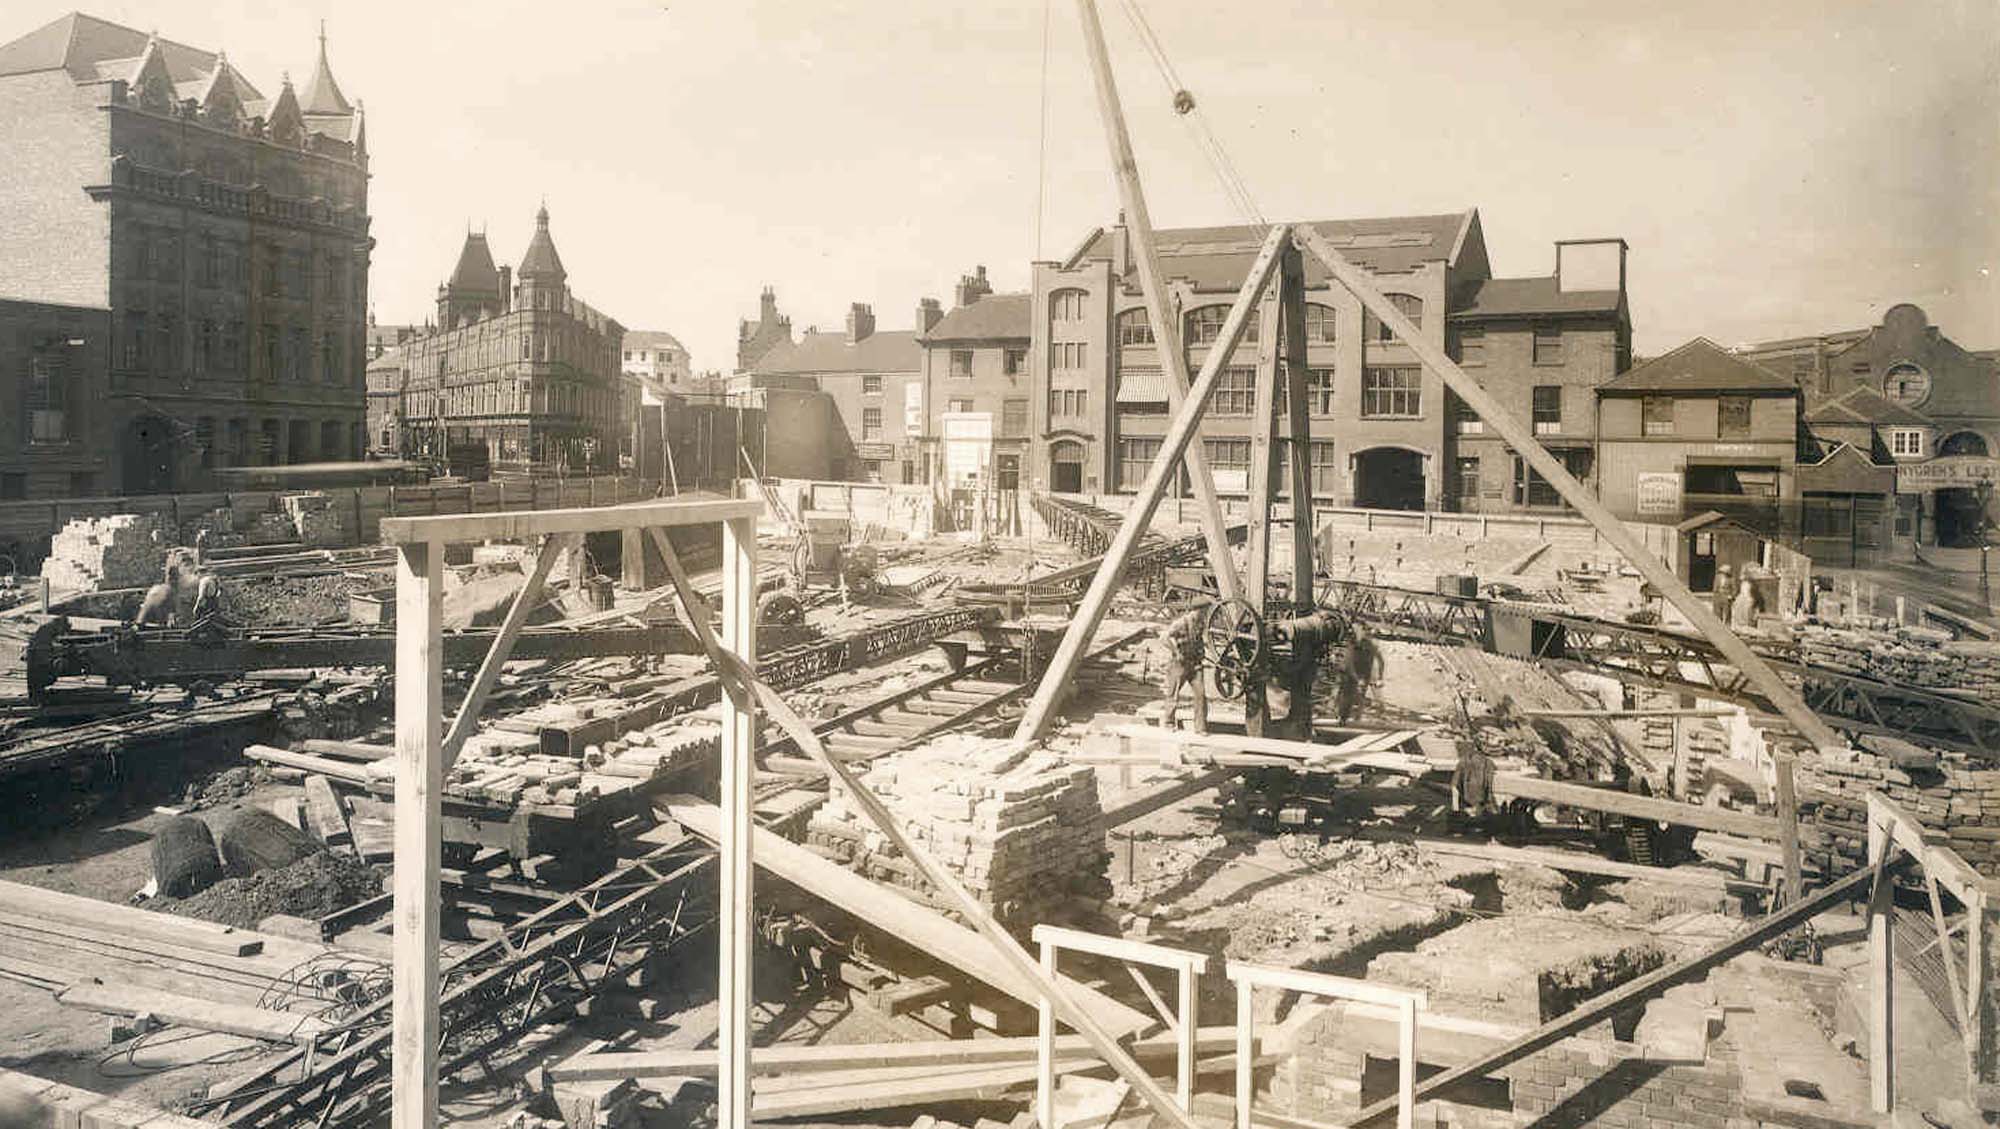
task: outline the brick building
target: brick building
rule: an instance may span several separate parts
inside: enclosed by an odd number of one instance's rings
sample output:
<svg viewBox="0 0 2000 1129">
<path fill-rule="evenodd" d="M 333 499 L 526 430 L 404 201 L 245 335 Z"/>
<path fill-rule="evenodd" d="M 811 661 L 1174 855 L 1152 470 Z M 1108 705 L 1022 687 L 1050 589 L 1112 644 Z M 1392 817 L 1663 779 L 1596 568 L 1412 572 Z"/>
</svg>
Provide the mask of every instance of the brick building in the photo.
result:
<svg viewBox="0 0 2000 1129">
<path fill-rule="evenodd" d="M 1034 386 L 1028 363 L 1032 342 L 1032 294 L 992 294 L 983 266 L 962 278 L 956 289 L 954 306 L 923 335 L 922 405 L 925 481 L 941 481 L 951 488 L 967 487 L 971 474 L 1009 491 L 1019 488 L 1032 441 Z"/>
<path fill-rule="evenodd" d="M 573 296 L 550 232 L 548 210 L 543 206 L 517 272 L 495 264 L 484 233 L 468 233 L 451 277 L 439 287 L 435 327 L 405 343 L 408 374 L 404 405 L 408 451 L 437 458 L 468 447 L 484 447 L 491 467 L 518 472 L 614 468 L 627 431 L 620 374 L 623 326 Z"/>
<path fill-rule="evenodd" d="M 1802 430 L 1802 395 L 1790 378 L 1733 355 L 1707 339 L 1698 338 L 1642 364 L 1597 388 L 1598 490 L 1603 502 L 1622 519 L 1669 524 L 1709 511 L 1720 512 L 1760 532 L 1776 536 L 1785 532 L 1784 501 L 1799 497 L 1797 474 Z"/>
<path fill-rule="evenodd" d="M 781 346 L 789 346 L 793 340 L 790 318 L 778 312 L 774 288 L 766 286 L 761 293 L 759 319 L 754 323 L 746 319 L 739 320 L 739 336 L 735 372 L 743 373 L 753 371 L 768 353 Z"/>
<path fill-rule="evenodd" d="M 141 494 L 201 485 L 212 466 L 350 458 L 362 451 L 369 231 L 366 140 L 361 106 L 346 99 L 331 73 L 323 35 L 311 82 L 300 96 L 287 81 L 267 97 L 221 55 L 80 14 L 70 14 L 0 47 L 0 234 L 0 297 L 110 310 L 107 381 L 98 418 L 93 487 Z"/>
<path fill-rule="evenodd" d="M 621 351 L 621 372 L 638 379 L 646 387 L 662 391 L 680 393 L 690 391 L 693 385 L 689 356 L 685 346 L 672 334 L 660 331 L 632 330 L 626 333 Z"/>
<path fill-rule="evenodd" d="M 1864 426 L 1883 441 L 1886 458 L 1896 466 L 1896 533 L 1928 545 L 1965 546 L 1976 544 L 1982 524 L 2000 514 L 1980 514 L 1979 484 L 2000 479 L 2000 367 L 1993 354 L 1970 351 L 1945 336 L 1920 307 L 1903 302 L 1888 309 L 1877 327 L 1742 346 L 1738 354 L 1793 374 L 1805 396 L 1813 431 L 1828 438 L 1852 438 L 1853 428 Z"/>
<path fill-rule="evenodd" d="M 1538 278 L 1493 279 L 1476 210 L 1455 214 L 1320 222 L 1314 226 L 1361 266 L 1434 344 L 1449 350 L 1553 443 L 1573 445 L 1572 465 L 1588 473 L 1592 418 L 1587 390 L 1629 366 L 1630 342 L 1622 239 L 1558 243 L 1554 274 Z M 1315 496 L 1333 504 L 1402 509 L 1530 509 L 1559 503 L 1519 470 L 1509 453 L 1448 403 L 1440 380 L 1315 262 L 1306 262 L 1312 446 L 1308 453 Z M 1031 473 L 1037 487 L 1063 491 L 1131 491 L 1157 453 L 1169 421 L 1163 375 L 1125 229 L 1096 230 L 1064 261 L 1035 263 L 1032 304 L 1035 451 Z M 1247 227 L 1164 229 L 1156 238 L 1172 301 L 1180 313 L 1190 372 L 1199 369 L 1261 241 L 1262 231 Z M 1259 327 L 1254 321 L 1218 384 L 1200 433 L 1220 491 L 1246 491 Z"/>
<path fill-rule="evenodd" d="M 782 475 L 775 467 L 797 463 L 784 452 L 794 442 L 825 451 L 804 462 L 825 467 L 830 478 L 860 481 L 910 483 L 920 481 L 923 463 L 923 351 L 919 337 L 941 317 L 936 300 L 927 298 L 918 308 L 917 330 L 878 330 L 871 305 L 852 303 L 843 333 L 808 329 L 795 341 L 781 340 L 730 382 L 733 394 L 758 393 L 753 402 L 766 412 L 772 467 L 759 467 L 767 474 Z M 789 319 L 780 319 L 789 334 Z"/>
<path fill-rule="evenodd" d="M 0 500 L 88 496 L 105 488 L 111 419 L 106 400 L 111 345 L 110 312 L 105 308 L 0 300 L 0 417 Z"/>
<path fill-rule="evenodd" d="M 383 458 L 401 458 L 405 453 L 404 419 L 408 364 L 404 348 L 391 345 L 369 360 L 365 371 L 367 455 Z"/>
</svg>

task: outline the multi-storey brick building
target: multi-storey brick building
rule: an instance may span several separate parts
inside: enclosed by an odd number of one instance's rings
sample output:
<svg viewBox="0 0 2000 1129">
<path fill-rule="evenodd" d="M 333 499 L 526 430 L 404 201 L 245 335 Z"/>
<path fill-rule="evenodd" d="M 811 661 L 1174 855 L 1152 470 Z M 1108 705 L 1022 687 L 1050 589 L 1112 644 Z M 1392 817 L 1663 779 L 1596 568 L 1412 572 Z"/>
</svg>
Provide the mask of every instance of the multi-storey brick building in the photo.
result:
<svg viewBox="0 0 2000 1129">
<path fill-rule="evenodd" d="M 509 471 L 615 468 L 625 430 L 620 367 L 624 327 L 573 296 L 550 233 L 547 208 L 543 207 L 517 273 L 495 264 L 484 233 L 468 233 L 451 278 L 439 286 L 435 328 L 403 345 L 408 372 L 404 402 L 404 426 L 410 452 L 443 458 L 470 445 L 484 447 L 490 466 Z"/>
<path fill-rule="evenodd" d="M 746 319 L 739 320 L 739 336 L 735 372 L 743 373 L 753 371 L 767 354 L 778 347 L 791 345 L 793 338 L 790 318 L 778 312 L 774 288 L 766 286 L 761 293 L 759 319 L 754 323 Z"/>
<path fill-rule="evenodd" d="M 1020 487 L 1033 439 L 1034 382 L 1027 363 L 1032 345 L 1032 294 L 993 294 L 983 266 L 958 282 L 955 306 L 923 334 L 923 404 L 926 481 L 941 481 L 950 489 L 987 482 L 1006 492 Z"/>
<path fill-rule="evenodd" d="M 797 341 L 782 340 L 731 381 L 732 393 L 763 393 L 749 401 L 764 409 L 771 432 L 765 446 L 771 466 L 758 469 L 779 476 L 802 461 L 783 449 L 793 443 L 824 449 L 826 457 L 804 461 L 825 466 L 831 478 L 861 481 L 914 483 L 922 480 L 923 352 L 919 338 L 942 316 L 935 298 L 920 303 L 916 330 L 878 330 L 871 305 L 852 303 L 843 333 L 808 329 Z"/>
<path fill-rule="evenodd" d="M 106 401 L 111 340 L 109 311 L 101 307 L 75 307 L 0 299 L 0 500 L 86 496 L 103 490 L 110 429 Z"/>
<path fill-rule="evenodd" d="M 92 474 L 98 487 L 148 493 L 198 485 L 214 465 L 356 458 L 363 448 L 365 321 L 369 256 L 368 163 L 362 109 L 343 95 L 328 66 L 324 36 L 311 83 L 301 97 L 287 81 L 268 98 L 221 55 L 74 13 L 0 47 L 0 297 L 110 309 L 108 380 L 96 422 L 103 440 L 68 475 Z"/>
<path fill-rule="evenodd" d="M 1493 279 L 1476 210 L 1458 214 L 1323 222 L 1313 225 L 1358 264 L 1435 345 L 1448 349 L 1552 442 L 1575 444 L 1571 465 L 1587 473 L 1592 414 L 1587 389 L 1629 365 L 1630 337 L 1622 240 L 1559 242 L 1552 276 Z M 1315 262 L 1306 263 L 1311 416 L 1311 478 L 1316 497 L 1335 504 L 1395 508 L 1516 509 L 1560 503 L 1448 401 L 1440 380 Z M 1133 490 L 1158 451 L 1169 421 L 1163 373 L 1123 226 L 1095 231 L 1064 261 L 1035 263 L 1032 308 L 1036 485 L 1058 491 Z M 1255 227 L 1164 229 L 1156 240 L 1192 372 L 1201 366 L 1262 239 Z M 1254 322 L 1224 371 L 1200 430 L 1218 488 L 1227 493 L 1247 490 L 1259 326 Z"/>
<path fill-rule="evenodd" d="M 661 331 L 631 330 L 626 333 L 621 354 L 621 372 L 636 378 L 645 386 L 657 391 L 684 393 L 693 389 L 689 355 L 685 347 L 674 335 Z"/>
<path fill-rule="evenodd" d="M 404 419 L 408 370 L 404 348 L 393 346 L 385 349 L 369 360 L 365 370 L 367 454 L 382 458 L 401 458 L 404 454 Z"/>
</svg>

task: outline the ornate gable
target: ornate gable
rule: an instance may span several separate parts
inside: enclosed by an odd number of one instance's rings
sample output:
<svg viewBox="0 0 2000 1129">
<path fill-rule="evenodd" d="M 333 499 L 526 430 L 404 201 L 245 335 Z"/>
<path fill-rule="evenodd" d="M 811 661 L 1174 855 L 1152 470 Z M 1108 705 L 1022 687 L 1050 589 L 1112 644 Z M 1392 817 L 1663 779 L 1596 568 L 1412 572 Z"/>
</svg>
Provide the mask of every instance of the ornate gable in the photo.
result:
<svg viewBox="0 0 2000 1129">
<path fill-rule="evenodd" d="M 149 39 L 128 81 L 133 98 L 141 108 L 151 112 L 166 114 L 172 112 L 177 102 L 175 87 L 158 41 L 156 37 Z"/>
<path fill-rule="evenodd" d="M 304 128 L 302 114 L 288 74 L 284 79 L 280 93 L 268 113 L 267 124 L 268 135 L 271 140 L 282 145 L 297 147 L 304 144 Z"/>
</svg>

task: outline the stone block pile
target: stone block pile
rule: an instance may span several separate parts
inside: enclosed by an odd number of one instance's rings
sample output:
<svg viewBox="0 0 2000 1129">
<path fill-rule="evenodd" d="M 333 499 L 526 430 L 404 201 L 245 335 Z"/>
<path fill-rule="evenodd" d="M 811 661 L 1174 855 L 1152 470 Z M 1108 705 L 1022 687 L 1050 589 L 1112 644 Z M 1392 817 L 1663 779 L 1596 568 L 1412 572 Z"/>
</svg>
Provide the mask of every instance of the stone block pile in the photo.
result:
<svg viewBox="0 0 2000 1129">
<path fill-rule="evenodd" d="M 1948 633 L 1921 627 L 1886 627 L 1879 629 L 1839 628 L 1809 624 L 1798 629 L 1797 642 L 1801 657 L 1816 666 L 1986 701 L 2000 700 L 2000 642 L 1954 641 Z"/>
<path fill-rule="evenodd" d="M 892 810 L 909 834 L 950 871 L 1001 921 L 1022 927 L 1044 919 L 1069 898 L 1101 899 L 1108 894 L 1104 820 L 1093 771 L 1086 767 L 1068 766 L 1047 750 L 1029 749 L 1012 741 L 952 735 L 881 759 L 864 776 L 865 783 Z M 807 830 L 807 844 L 876 880 L 925 892 L 928 886 L 913 865 L 899 854 L 837 788 L 829 801 L 813 815 Z"/>
<path fill-rule="evenodd" d="M 1891 737 L 1863 737 L 1856 749 L 1831 752 L 1810 751 L 1800 756 L 1798 782 L 1805 813 L 1802 837 L 1807 853 L 1842 873 L 1865 862 L 1867 843 L 1866 795 L 1877 790 L 1927 827 L 1944 832 L 1946 844 L 1982 873 L 2000 876 L 2000 768 L 1954 753 L 1931 751 Z"/>
<path fill-rule="evenodd" d="M 227 548 L 281 544 L 295 541 L 298 536 L 297 528 L 284 513 L 274 510 L 265 510 L 247 523 L 238 519 L 233 507 L 222 506 L 183 520 L 180 531 L 182 544 L 193 545 L 202 531 L 208 534 L 206 545 L 210 548 Z"/>
<path fill-rule="evenodd" d="M 354 535 L 348 510 L 335 504 L 326 493 L 283 494 L 279 499 L 286 519 L 296 531 L 297 539 L 309 548 L 337 548 L 353 545 Z"/>
<path fill-rule="evenodd" d="M 74 519 L 55 534 L 41 573 L 56 591 L 84 591 L 147 587 L 162 582 L 170 542 L 159 519 L 151 515 L 118 514 L 103 517 Z"/>
</svg>

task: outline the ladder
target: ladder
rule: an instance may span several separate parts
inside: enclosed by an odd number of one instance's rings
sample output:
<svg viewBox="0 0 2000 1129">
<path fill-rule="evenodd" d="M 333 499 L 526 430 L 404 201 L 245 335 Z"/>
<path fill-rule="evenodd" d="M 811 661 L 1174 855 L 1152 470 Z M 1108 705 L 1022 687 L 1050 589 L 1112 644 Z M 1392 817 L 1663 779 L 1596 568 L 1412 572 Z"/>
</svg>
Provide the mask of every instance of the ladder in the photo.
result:
<svg viewBox="0 0 2000 1129">
<path fill-rule="evenodd" d="M 752 478 L 757 484 L 765 502 L 783 521 L 787 529 L 796 536 L 803 536 L 804 532 L 800 523 L 785 505 L 777 492 L 759 471 L 749 455 L 746 448 L 739 444 L 739 453 Z"/>
</svg>

